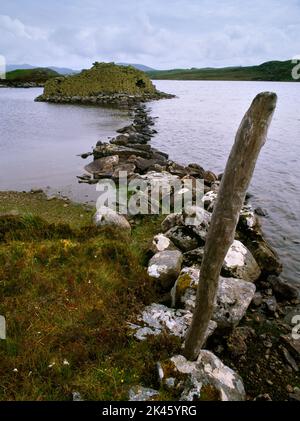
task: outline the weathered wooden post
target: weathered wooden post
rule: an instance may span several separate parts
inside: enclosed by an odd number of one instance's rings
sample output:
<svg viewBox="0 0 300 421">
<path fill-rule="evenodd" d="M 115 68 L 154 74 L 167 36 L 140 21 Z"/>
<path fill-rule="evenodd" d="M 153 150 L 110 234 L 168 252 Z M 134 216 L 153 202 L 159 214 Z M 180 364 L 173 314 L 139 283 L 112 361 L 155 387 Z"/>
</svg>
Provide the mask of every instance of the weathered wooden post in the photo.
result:
<svg viewBox="0 0 300 421">
<path fill-rule="evenodd" d="M 222 265 L 227 252 L 233 241 L 240 212 L 244 202 L 246 192 L 250 182 L 260 150 L 265 142 L 268 128 L 276 106 L 277 98 L 276 93 L 264 92 L 257 95 L 245 115 L 238 130 L 222 179 L 216 203 L 213 212 L 209 231 L 207 237 L 201 269 L 195 308 L 192 322 L 185 341 L 184 354 L 190 361 L 196 359 L 203 344 L 206 331 L 213 312 L 215 299 Z"/>
</svg>

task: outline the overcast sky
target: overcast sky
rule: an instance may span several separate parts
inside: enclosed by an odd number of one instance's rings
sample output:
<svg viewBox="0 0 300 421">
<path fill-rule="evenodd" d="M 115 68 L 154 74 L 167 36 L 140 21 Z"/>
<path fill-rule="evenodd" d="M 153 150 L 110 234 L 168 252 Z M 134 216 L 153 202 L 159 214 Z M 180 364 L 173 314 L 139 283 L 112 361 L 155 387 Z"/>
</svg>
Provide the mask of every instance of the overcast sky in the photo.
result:
<svg viewBox="0 0 300 421">
<path fill-rule="evenodd" d="M 300 54 L 300 0 L 124 0 L 6 0 L 1 0 L 0 13 L 0 54 L 6 57 L 7 63 L 14 64 L 28 63 L 42 66 L 53 65 L 77 68 L 89 67 L 93 61 L 107 61 L 141 63 L 157 68 L 223 66 L 256 64 L 273 59 L 288 59 Z"/>
</svg>

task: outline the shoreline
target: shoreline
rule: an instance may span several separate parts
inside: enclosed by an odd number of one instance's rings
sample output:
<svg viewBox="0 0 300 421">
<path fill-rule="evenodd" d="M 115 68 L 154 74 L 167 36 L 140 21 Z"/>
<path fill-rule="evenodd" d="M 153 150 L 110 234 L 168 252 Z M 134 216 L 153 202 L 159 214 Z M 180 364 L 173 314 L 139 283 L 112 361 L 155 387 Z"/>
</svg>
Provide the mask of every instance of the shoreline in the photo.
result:
<svg viewBox="0 0 300 421">
<path fill-rule="evenodd" d="M 280 264 L 272 250 L 264 239 L 257 218 L 250 207 L 244 209 L 239 222 L 237 240 L 244 244 L 257 261 L 261 273 L 256 281 L 256 291 L 246 308 L 240 323 L 217 331 L 208 340 L 205 349 L 209 349 L 218 358 L 242 376 L 247 394 L 246 399 L 267 400 L 282 398 L 294 400 L 299 390 L 294 390 L 289 379 L 293 376 L 297 385 L 300 380 L 292 360 L 299 361 L 299 356 L 287 338 L 291 332 L 292 326 L 287 321 L 287 317 L 300 302 L 298 298 L 292 298 L 293 289 L 279 281 L 274 275 L 280 275 Z M 93 155 L 94 161 L 87 165 L 92 174 L 90 177 L 78 180 L 91 184 L 98 182 L 99 178 L 117 178 L 119 171 L 126 169 L 140 176 L 145 176 L 152 172 L 163 174 L 167 173 L 176 177 L 204 177 L 206 190 L 205 212 L 211 212 L 219 181 L 218 177 L 210 171 L 206 171 L 197 164 L 191 164 L 185 167 L 168 160 L 168 156 L 147 144 L 155 134 L 154 121 L 144 104 L 134 110 L 133 124 L 119 130 L 117 136 L 108 143 L 98 142 L 92 153 L 82 154 L 85 159 Z M 187 246 L 187 237 L 191 236 L 190 228 L 179 222 L 167 230 L 162 228 L 156 232 L 150 251 L 152 258 L 159 252 L 169 252 L 171 243 L 184 256 L 178 279 L 184 275 L 184 288 L 176 299 L 178 311 L 185 311 L 186 303 L 182 298 L 186 292 L 191 292 L 191 282 L 194 268 L 199 268 L 201 263 L 201 248 L 206 240 L 193 235 L 192 239 L 198 242 L 196 248 L 188 250 L 191 246 Z M 156 305 L 161 305 L 161 312 L 155 322 L 160 322 L 172 309 L 170 287 L 161 292 Z M 138 332 L 138 328 L 147 329 L 147 323 L 133 317 L 133 323 L 137 325 L 134 335 Z M 129 219 L 132 226 L 139 222 L 143 224 L 143 217 L 134 216 Z M 117 165 L 107 164 L 112 156 L 119 156 Z M 169 240 L 166 250 L 159 245 L 162 238 Z M 229 266 L 222 275 L 226 277 L 234 275 Z M 272 367 L 282 371 L 279 377 Z M 154 277 L 154 281 L 159 284 L 160 280 Z M 179 391 L 174 389 L 170 392 L 175 394 Z M 260 254 L 254 254 L 259 247 Z M 161 378 L 162 387 L 166 386 Z M 270 369 L 268 361 L 273 365 Z M 199 240 L 202 244 L 199 248 Z M 184 243 L 184 249 L 180 249 Z M 197 254 L 192 252 L 198 250 Z"/>
<path fill-rule="evenodd" d="M 247 386 L 256 383 L 256 387 L 268 389 L 276 384 L 271 379 L 261 379 L 259 386 L 253 372 L 247 373 L 247 363 L 252 366 L 255 361 L 256 370 L 267 371 L 262 360 L 274 359 L 274 364 L 294 371 L 297 364 L 292 365 L 293 358 L 299 359 L 299 355 L 291 343 L 290 334 L 292 327 L 287 325 L 286 320 L 293 307 L 299 305 L 299 292 L 290 284 L 280 278 L 282 266 L 276 253 L 264 238 L 258 218 L 251 206 L 246 201 L 238 223 L 235 241 L 245 247 L 259 265 L 260 273 L 254 280 L 256 288 L 241 317 L 242 322 L 234 323 L 225 329 L 227 341 L 225 346 L 223 336 L 224 330 L 217 331 L 207 342 L 217 350 L 216 354 L 232 368 L 237 368 L 246 378 Z M 210 171 L 206 171 L 197 164 L 190 164 L 185 167 L 169 160 L 167 155 L 153 148 L 148 148 L 151 137 L 156 134 L 151 128 L 155 122 L 149 115 L 149 110 L 144 106 L 134 109 L 133 124 L 119 130 L 120 134 L 111 140 L 109 144 L 99 142 L 93 150 L 94 162 L 84 167 L 93 177 L 80 181 L 90 183 L 97 182 L 102 178 L 110 177 L 116 180 L 118 172 L 124 168 L 124 162 L 131 161 L 131 176 L 154 177 L 153 172 L 182 178 L 203 178 L 205 183 L 205 212 L 211 211 L 217 194 L 220 177 Z M 186 245 L 193 235 L 186 225 L 183 232 L 178 222 L 173 222 L 164 229 L 162 222 L 162 231 L 154 237 L 148 271 L 150 277 L 153 261 L 157 265 L 163 265 L 159 255 L 175 249 L 183 254 L 183 261 L 177 274 L 178 278 L 175 284 L 175 292 L 171 292 L 169 287 L 174 286 L 174 281 L 165 289 L 160 276 L 154 275 L 154 279 L 161 285 L 163 293 L 160 301 L 145 309 L 144 313 L 150 312 L 143 320 L 143 313 L 134 324 L 135 337 L 145 341 L 147 336 L 139 333 L 144 330 L 151 329 L 148 318 L 153 316 L 153 323 L 161 323 L 167 317 L 171 317 L 169 313 L 174 308 L 186 308 L 187 300 L 184 296 L 186 291 L 194 291 L 191 285 L 195 282 L 192 271 L 200 269 L 203 249 L 195 248 Z M 174 304 L 174 293 L 176 294 L 176 286 L 181 278 L 187 272 L 188 278 L 185 282 L 184 290 Z M 245 357 L 248 348 L 255 349 L 263 343 L 260 355 L 253 354 L 252 361 Z M 118 156 L 121 163 L 108 168 L 107 163 L 112 156 Z M 241 279 L 235 272 L 227 269 L 221 275 L 226 277 L 230 276 Z M 256 400 L 272 400 L 266 393 L 260 393 Z M 292 396 L 290 385 L 286 385 L 287 390 Z M 266 325 L 266 333 L 260 333 L 264 330 L 262 324 Z M 158 311 L 156 305 L 163 305 Z M 148 146 L 140 149 L 140 144 Z M 293 355 L 289 362 L 290 351 Z M 146 138 L 138 136 L 147 134 Z M 174 320 L 175 325 L 181 322 Z M 229 352 L 231 341 L 233 346 Z M 156 309 L 156 315 L 151 314 Z M 227 352 L 223 352 L 227 345 Z M 84 154 L 84 159 L 89 155 Z M 280 368 L 282 373 L 285 368 Z M 164 247 L 158 245 L 164 243 Z"/>
</svg>

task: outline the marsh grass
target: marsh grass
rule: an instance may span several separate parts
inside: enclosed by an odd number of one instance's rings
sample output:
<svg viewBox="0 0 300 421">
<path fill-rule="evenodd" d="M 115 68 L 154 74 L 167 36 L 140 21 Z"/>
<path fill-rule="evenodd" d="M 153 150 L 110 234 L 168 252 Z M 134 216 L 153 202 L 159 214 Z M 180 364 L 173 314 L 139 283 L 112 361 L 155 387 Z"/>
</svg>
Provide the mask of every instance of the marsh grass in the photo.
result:
<svg viewBox="0 0 300 421">
<path fill-rule="evenodd" d="M 69 223 L 62 223 L 61 217 L 54 223 L 55 217 L 65 210 L 63 201 L 58 201 L 48 215 L 48 220 L 35 214 L 46 205 L 42 196 L 38 202 L 24 195 L 15 194 L 11 200 L 18 215 L 7 214 L 0 217 L 0 313 L 6 317 L 8 339 L 0 341 L 0 400 L 68 400 L 72 398 L 72 392 L 79 391 L 84 399 L 127 399 L 129 387 L 135 384 L 157 385 L 155 366 L 158 359 L 166 358 L 171 350 L 175 351 L 179 346 L 178 341 L 167 339 L 163 336 L 155 338 L 146 343 L 134 341 L 128 330 L 127 323 L 143 306 L 155 300 L 155 290 L 143 266 L 150 239 L 159 229 L 160 218 L 143 218 L 129 237 L 115 230 L 95 228 L 78 217 L 85 210 L 69 207 Z M 4 204 L 9 211 L 9 200 Z M 34 204 L 30 207 L 31 199 Z"/>
</svg>

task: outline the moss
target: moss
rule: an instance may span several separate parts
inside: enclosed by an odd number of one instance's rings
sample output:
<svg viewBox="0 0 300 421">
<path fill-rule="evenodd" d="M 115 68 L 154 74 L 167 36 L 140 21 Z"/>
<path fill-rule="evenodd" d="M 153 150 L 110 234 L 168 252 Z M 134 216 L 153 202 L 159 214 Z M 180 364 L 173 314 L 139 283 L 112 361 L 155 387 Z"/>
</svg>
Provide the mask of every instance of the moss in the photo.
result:
<svg viewBox="0 0 300 421">
<path fill-rule="evenodd" d="M 145 73 L 130 66 L 119 66 L 112 63 L 94 63 L 93 67 L 88 70 L 84 70 L 79 74 L 62 77 L 50 80 L 45 84 L 44 93 L 44 97 L 53 96 L 96 96 L 102 94 L 123 93 L 135 95 L 147 93 L 154 94 L 156 90 L 150 79 Z"/>
<path fill-rule="evenodd" d="M 199 400 L 202 401 L 221 401 L 220 391 L 212 385 L 208 384 L 207 385 L 203 385 L 201 389 L 201 392 Z"/>
</svg>

